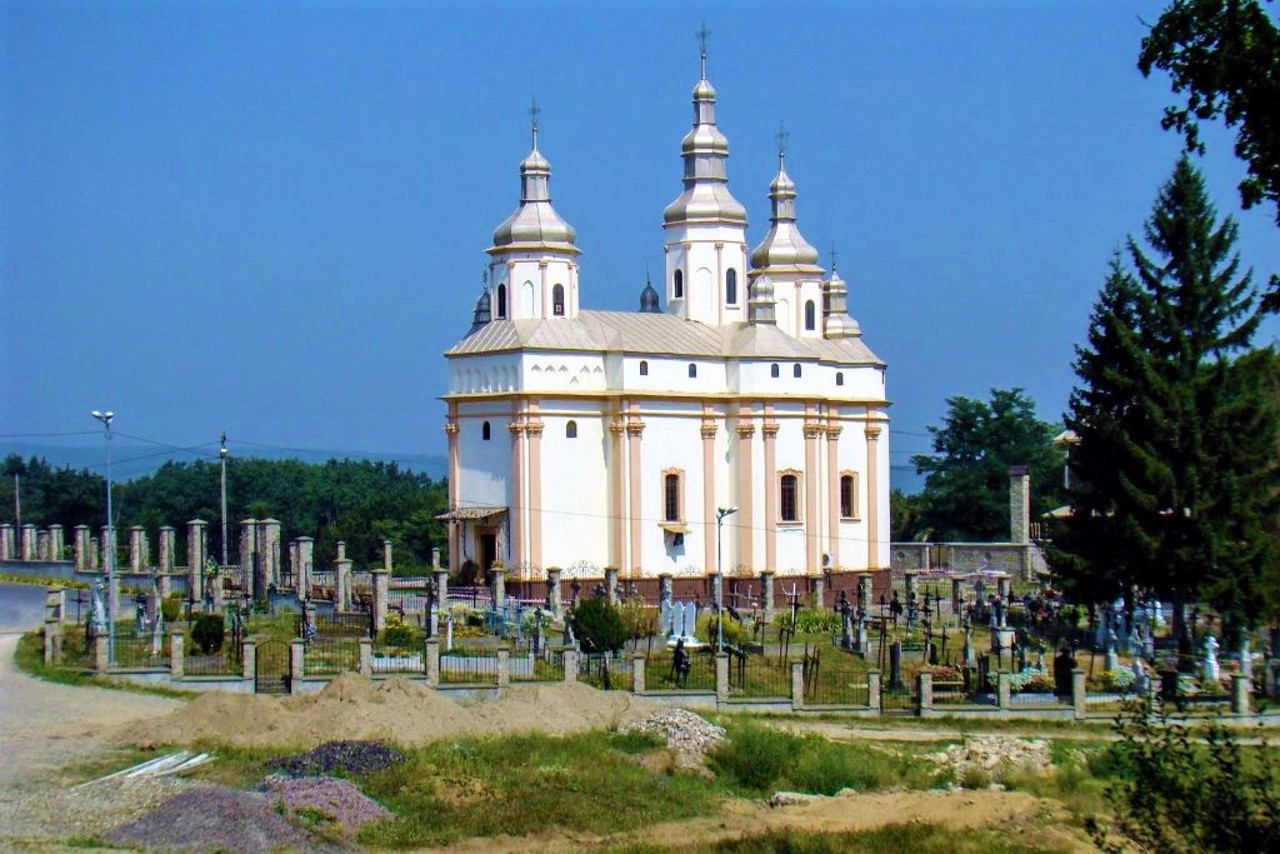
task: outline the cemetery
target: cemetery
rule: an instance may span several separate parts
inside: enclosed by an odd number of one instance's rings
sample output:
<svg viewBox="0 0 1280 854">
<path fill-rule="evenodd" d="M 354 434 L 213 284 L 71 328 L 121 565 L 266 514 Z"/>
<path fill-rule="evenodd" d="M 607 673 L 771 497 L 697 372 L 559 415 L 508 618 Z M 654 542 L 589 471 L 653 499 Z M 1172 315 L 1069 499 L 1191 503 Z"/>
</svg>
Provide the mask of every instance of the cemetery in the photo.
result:
<svg viewBox="0 0 1280 854">
<path fill-rule="evenodd" d="M 1225 713 L 1250 720 L 1276 696 L 1276 638 L 1260 634 L 1225 650 L 1212 614 L 1191 608 L 1182 622 L 1186 636 L 1174 638 L 1169 607 L 1147 601 L 1128 613 L 1120 602 L 1090 611 L 1065 602 L 1053 591 L 989 566 L 962 572 L 939 567 L 801 578 L 708 576 L 703 586 L 661 575 L 653 599 L 609 569 L 603 579 L 562 583 L 559 570 L 549 570 L 545 585 L 507 584 L 503 566 L 493 566 L 482 584 L 460 586 L 439 565 L 426 577 L 393 576 L 390 542 L 384 545 L 383 565 L 357 571 L 340 546 L 333 568 L 314 567 L 309 537 L 298 538 L 283 552 L 274 520 L 247 520 L 242 526 L 240 564 L 223 567 L 207 560 L 201 521 L 188 525 L 188 565 L 175 565 L 173 528 L 161 528 L 154 562 L 145 531 L 133 529 L 121 565 L 129 569 L 107 579 L 98 545 L 84 528 L 76 531 L 72 583 L 48 588 L 43 642 L 46 665 L 190 691 L 280 694 L 313 694 L 342 674 L 409 679 L 435 691 L 462 697 L 494 697 L 513 684 L 579 683 L 690 708 L 817 714 L 967 718 L 1108 719 L 1132 698 L 1160 696 L 1185 715 Z M 41 554 L 57 554 L 60 530 L 23 533 L 22 544 L 49 543 L 23 566 L 39 566 Z"/>
</svg>

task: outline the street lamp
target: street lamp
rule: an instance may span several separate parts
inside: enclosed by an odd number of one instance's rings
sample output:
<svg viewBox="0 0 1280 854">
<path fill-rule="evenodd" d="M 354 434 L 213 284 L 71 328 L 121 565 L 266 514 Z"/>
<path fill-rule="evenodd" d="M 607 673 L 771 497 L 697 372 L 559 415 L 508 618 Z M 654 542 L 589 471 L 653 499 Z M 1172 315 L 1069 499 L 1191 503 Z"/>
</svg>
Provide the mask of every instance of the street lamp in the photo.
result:
<svg viewBox="0 0 1280 854">
<path fill-rule="evenodd" d="M 723 520 L 728 516 L 738 512 L 738 507 L 719 507 L 717 511 L 717 571 L 718 581 L 716 589 L 717 627 L 717 653 L 723 652 L 723 588 L 724 582 L 722 570 L 721 536 Z"/>
<path fill-rule="evenodd" d="M 115 625 L 118 609 L 118 592 L 115 584 L 114 573 L 115 544 L 112 514 L 112 490 L 110 456 L 111 424 L 115 413 L 110 411 L 104 412 L 93 410 L 90 415 L 103 424 L 105 432 L 106 466 L 107 528 L 106 568 L 108 581 L 107 621 L 108 625 L 108 663 L 114 662 L 115 640 Z"/>
</svg>

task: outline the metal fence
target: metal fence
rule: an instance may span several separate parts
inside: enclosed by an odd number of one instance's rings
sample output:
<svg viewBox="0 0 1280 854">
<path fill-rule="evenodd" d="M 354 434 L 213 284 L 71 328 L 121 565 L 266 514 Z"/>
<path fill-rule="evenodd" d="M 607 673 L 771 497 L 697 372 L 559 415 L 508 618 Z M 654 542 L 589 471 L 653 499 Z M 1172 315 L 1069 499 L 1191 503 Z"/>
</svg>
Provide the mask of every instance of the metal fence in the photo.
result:
<svg viewBox="0 0 1280 854">
<path fill-rule="evenodd" d="M 203 655 L 193 649 L 189 655 L 184 652 L 183 669 L 184 674 L 190 676 L 217 676 L 241 674 L 243 666 L 240 643 L 231 642 L 229 638 L 219 650 L 209 655 Z"/>
<path fill-rule="evenodd" d="M 89 669 L 94 667 L 94 648 L 88 638 L 88 634 L 85 626 L 64 627 L 61 648 L 61 665 L 67 667 Z"/>
<path fill-rule="evenodd" d="M 153 650 L 153 640 L 150 636 L 134 637 L 124 637 L 116 636 L 115 643 L 113 667 L 125 669 L 154 668 L 169 668 L 169 642 L 166 636 L 159 648 Z"/>
<path fill-rule="evenodd" d="M 579 660 L 578 681 L 605 690 L 618 690 L 631 691 L 634 687 L 634 657 L 602 653 L 604 654 L 583 654 Z"/>
<path fill-rule="evenodd" d="M 689 673 L 683 677 L 676 673 L 671 650 L 658 651 L 646 657 L 645 664 L 645 690 L 683 690 L 716 691 L 715 658 L 708 648 L 708 652 L 694 651 L 689 652 Z"/>
<path fill-rule="evenodd" d="M 372 668 L 373 673 L 425 673 L 424 653 L 410 648 L 376 645 L 373 647 Z"/>
<path fill-rule="evenodd" d="M 564 653 L 558 650 L 545 652 L 537 656 L 528 655 L 512 656 L 509 660 L 511 680 L 523 682 L 545 681 L 552 682 L 563 681 L 565 676 Z"/>
<path fill-rule="evenodd" d="M 498 660 L 496 654 L 464 655 L 455 650 L 440 657 L 440 683 L 445 684 L 477 684 L 496 685 L 498 681 Z"/>
<path fill-rule="evenodd" d="M 731 697 L 756 698 L 790 698 L 792 694 L 791 675 L 791 663 L 787 661 L 780 661 L 761 655 L 732 653 L 729 660 L 729 692 Z"/>
<path fill-rule="evenodd" d="M 339 638 L 317 638 L 306 643 L 303 662 L 303 675 L 332 675 L 347 672 L 356 672 L 359 668 L 359 640 Z"/>
</svg>

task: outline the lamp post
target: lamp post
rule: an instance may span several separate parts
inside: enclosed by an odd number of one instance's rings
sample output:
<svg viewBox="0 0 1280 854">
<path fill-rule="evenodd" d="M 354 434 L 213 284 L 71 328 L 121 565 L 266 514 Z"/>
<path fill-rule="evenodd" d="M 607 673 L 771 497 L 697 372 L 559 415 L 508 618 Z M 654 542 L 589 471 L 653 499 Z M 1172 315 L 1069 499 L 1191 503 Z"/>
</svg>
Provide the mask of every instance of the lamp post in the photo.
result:
<svg viewBox="0 0 1280 854">
<path fill-rule="evenodd" d="M 220 457 L 221 475 L 221 565 L 225 567 L 228 563 L 227 526 L 226 472 L 228 452 L 226 445 L 226 435 L 224 431 L 221 435 Z"/>
<path fill-rule="evenodd" d="M 723 591 L 724 581 L 722 571 L 721 539 L 723 520 L 738 511 L 738 507 L 717 508 L 717 569 L 718 581 L 716 589 L 717 629 L 717 653 L 723 652 Z"/>
<path fill-rule="evenodd" d="M 115 624 L 118 608 L 118 596 L 114 578 L 115 544 L 112 510 L 112 491 L 110 455 L 111 423 L 114 417 L 114 412 L 93 410 L 90 415 L 103 424 L 105 433 L 106 472 L 107 524 L 106 568 L 108 583 L 107 621 L 108 625 L 108 663 L 114 662 L 115 641 Z"/>
</svg>

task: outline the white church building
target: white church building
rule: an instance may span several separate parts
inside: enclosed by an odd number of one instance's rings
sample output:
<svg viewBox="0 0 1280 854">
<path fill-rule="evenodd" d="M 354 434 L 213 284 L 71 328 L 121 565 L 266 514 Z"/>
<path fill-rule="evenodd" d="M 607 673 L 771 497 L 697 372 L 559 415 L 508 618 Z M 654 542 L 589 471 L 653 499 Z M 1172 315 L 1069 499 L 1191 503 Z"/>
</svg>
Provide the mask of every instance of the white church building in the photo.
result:
<svg viewBox="0 0 1280 854">
<path fill-rule="evenodd" d="M 768 233 L 749 249 L 745 211 L 727 182 L 728 141 L 716 125 L 716 91 L 707 78 L 704 48 L 701 77 L 693 91 L 693 127 L 682 139 L 683 188 L 663 213 L 665 231 L 663 293 L 646 285 L 637 311 L 600 311 L 582 307 L 583 287 L 590 298 L 590 270 L 583 278 L 575 232 L 551 206 L 549 162 L 539 150 L 535 109 L 532 152 L 520 163 L 520 205 L 493 233 L 488 276 L 470 331 L 445 353 L 450 365 L 448 408 L 450 567 L 455 574 L 467 560 L 484 570 L 501 560 L 512 582 L 544 580 L 548 569 L 561 569 L 564 578 L 600 578 L 611 567 L 625 580 L 709 576 L 721 568 L 727 579 L 771 572 L 781 577 L 889 568 L 889 436 L 884 363 L 869 349 L 847 309 L 847 286 L 833 269 L 828 277 L 796 223 L 796 187 L 785 171 L 785 146 L 779 146 L 779 170 L 769 189 L 772 211 Z"/>
</svg>

